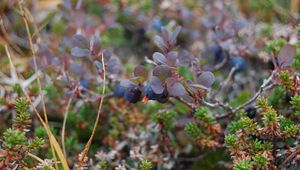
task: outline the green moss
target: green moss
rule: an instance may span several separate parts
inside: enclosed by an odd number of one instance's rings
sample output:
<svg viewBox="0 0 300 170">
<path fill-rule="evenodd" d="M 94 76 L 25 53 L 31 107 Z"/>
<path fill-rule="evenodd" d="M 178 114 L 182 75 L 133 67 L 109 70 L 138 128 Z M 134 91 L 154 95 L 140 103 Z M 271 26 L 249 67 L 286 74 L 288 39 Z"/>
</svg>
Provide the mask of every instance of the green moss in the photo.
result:
<svg viewBox="0 0 300 170">
<path fill-rule="evenodd" d="M 243 91 L 241 92 L 240 92 L 238 96 L 230 101 L 229 104 L 230 106 L 235 107 L 236 107 L 244 103 L 250 99 L 251 95 L 252 94 L 248 91 Z"/>
<path fill-rule="evenodd" d="M 233 170 L 252 170 L 253 165 L 251 161 L 252 160 L 246 159 L 245 158 L 239 161 L 234 165 Z"/>
</svg>

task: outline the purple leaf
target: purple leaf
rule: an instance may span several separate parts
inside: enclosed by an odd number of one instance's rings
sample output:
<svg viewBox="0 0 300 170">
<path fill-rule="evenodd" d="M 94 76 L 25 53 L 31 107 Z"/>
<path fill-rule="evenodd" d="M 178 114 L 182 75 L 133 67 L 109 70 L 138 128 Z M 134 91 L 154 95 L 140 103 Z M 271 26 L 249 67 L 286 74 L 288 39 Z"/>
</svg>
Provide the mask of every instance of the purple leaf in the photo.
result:
<svg viewBox="0 0 300 170">
<path fill-rule="evenodd" d="M 134 72 L 133 70 L 134 76 L 138 77 L 142 77 L 147 78 L 148 76 L 148 72 L 146 68 L 144 66 L 140 65 L 136 67 L 135 66 Z"/>
<path fill-rule="evenodd" d="M 104 62 L 108 62 L 111 58 L 112 57 L 112 53 L 108 50 L 103 50 L 102 54 L 104 59 Z"/>
<path fill-rule="evenodd" d="M 205 72 L 201 72 L 203 73 L 198 77 L 198 83 L 207 87 L 209 87 L 214 83 L 215 79 L 215 77 L 212 72 L 206 71 Z"/>
<path fill-rule="evenodd" d="M 281 49 L 278 56 L 279 58 L 279 64 L 286 67 L 287 66 L 291 65 L 296 54 L 296 50 L 295 46 L 288 44 L 281 48 Z"/>
<path fill-rule="evenodd" d="M 183 85 L 180 83 L 174 78 L 169 78 L 166 80 L 168 93 L 170 96 L 177 97 L 185 95 L 187 93 Z"/>
<path fill-rule="evenodd" d="M 106 68 L 109 73 L 118 73 L 120 70 L 120 66 L 117 58 L 111 58 L 106 64 L 107 67 Z"/>
<path fill-rule="evenodd" d="M 76 46 L 84 49 L 87 48 L 85 49 L 89 48 L 89 46 L 87 40 L 82 35 L 76 34 L 72 36 L 72 42 L 74 47 L 76 47 Z"/>
<path fill-rule="evenodd" d="M 152 55 L 152 57 L 154 61 L 154 62 L 159 63 L 166 64 L 167 63 L 167 59 L 166 58 L 162 53 L 156 52 Z"/>
<path fill-rule="evenodd" d="M 177 41 L 177 37 L 179 33 L 181 30 L 181 26 L 177 26 L 174 31 L 171 35 L 170 40 L 170 45 L 173 46 L 175 45 Z"/>
<path fill-rule="evenodd" d="M 76 74 L 83 74 L 85 71 L 83 67 L 76 63 L 71 63 L 70 67 L 72 72 Z"/>
<path fill-rule="evenodd" d="M 169 62 L 167 62 L 169 66 L 175 66 L 176 64 L 178 53 L 179 52 L 173 51 L 172 51 L 168 53 L 167 56 L 167 61 Z"/>
<path fill-rule="evenodd" d="M 165 42 L 169 41 L 170 35 L 168 30 L 164 27 L 161 28 L 161 33 L 162 37 Z"/>
<path fill-rule="evenodd" d="M 158 94 L 162 94 L 164 90 L 164 87 L 161 81 L 158 77 L 154 76 L 152 76 L 149 81 L 149 83 L 154 93 Z"/>
<path fill-rule="evenodd" d="M 166 43 L 166 42 L 162 39 L 163 38 L 157 35 L 154 37 L 154 41 L 158 48 L 159 48 L 163 51 L 167 51 L 168 47 Z"/>
<path fill-rule="evenodd" d="M 189 52 L 185 50 L 181 51 L 180 50 L 180 54 L 179 52 L 178 57 L 179 65 L 184 66 L 189 66 L 191 63 L 191 58 Z"/>
<path fill-rule="evenodd" d="M 153 75 L 158 77 L 160 80 L 164 82 L 167 78 L 172 76 L 172 73 L 169 67 L 164 65 L 160 66 L 156 66 L 153 70 Z"/>
<path fill-rule="evenodd" d="M 72 47 L 71 53 L 73 56 L 78 57 L 85 57 L 90 55 L 90 51 L 87 49 L 82 49 L 78 47 L 74 47 L 73 49 Z"/>
</svg>

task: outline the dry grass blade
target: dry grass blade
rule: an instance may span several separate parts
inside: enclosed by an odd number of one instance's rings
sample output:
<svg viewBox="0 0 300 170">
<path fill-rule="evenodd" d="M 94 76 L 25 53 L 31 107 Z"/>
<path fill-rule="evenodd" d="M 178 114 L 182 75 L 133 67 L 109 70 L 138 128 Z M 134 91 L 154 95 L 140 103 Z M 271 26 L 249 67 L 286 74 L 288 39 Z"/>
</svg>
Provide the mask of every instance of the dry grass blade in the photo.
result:
<svg viewBox="0 0 300 170">
<path fill-rule="evenodd" d="M 299 10 L 300 0 L 291 0 L 291 5 L 290 3 L 291 11 L 293 14 L 298 14 Z"/>
<path fill-rule="evenodd" d="M 41 163 L 45 163 L 44 162 L 42 159 L 35 155 L 30 153 L 27 154 L 28 156 L 33 158 Z"/>
<path fill-rule="evenodd" d="M 65 131 L 66 123 L 67 119 L 70 106 L 76 90 L 78 86 L 76 86 L 74 91 L 70 97 L 67 104 L 64 116 L 63 124 L 62 129 L 62 134 L 61 141 L 64 155 L 67 156 L 66 154 L 65 141 Z"/>
<path fill-rule="evenodd" d="M 26 15 L 25 11 L 23 7 L 24 3 L 23 1 L 19 1 L 19 5 L 21 14 L 24 22 L 27 34 L 30 47 L 33 57 L 34 66 L 35 70 L 35 72 L 38 72 L 37 62 L 36 55 L 34 47 L 33 42 L 29 28 L 28 19 L 26 16 Z M 48 121 L 46 109 L 43 92 L 42 89 L 41 83 L 39 75 L 37 77 L 37 81 L 39 92 L 40 97 L 41 95 L 42 107 L 44 115 L 45 122 L 48 127 Z M 56 156 L 55 152 L 53 148 L 53 145 L 50 139 L 50 144 L 53 157 L 54 158 L 55 164 L 56 169 L 58 169 L 58 166 L 56 162 Z"/>
<path fill-rule="evenodd" d="M 104 60 L 103 53 L 102 55 L 102 61 L 103 69 L 102 67 L 103 73 L 103 84 L 102 93 L 98 109 L 96 120 L 95 119 L 93 130 L 91 135 L 81 155 L 81 157 L 79 161 L 77 169 L 80 170 L 81 167 L 84 162 L 85 158 L 87 155 L 91 145 L 93 139 L 95 134 L 96 129 L 98 124 L 102 109 L 103 103 L 105 97 L 104 96 L 106 88 L 106 70 Z"/>
<path fill-rule="evenodd" d="M 49 138 L 50 143 L 52 143 L 54 148 L 60 160 L 63 167 L 63 169 L 68 170 L 70 170 L 69 169 L 66 158 L 65 157 L 60 146 L 59 145 L 56 139 L 50 130 L 49 126 L 45 122 L 42 118 L 40 114 L 37 110 L 30 97 L 27 92 L 25 88 L 21 86 L 23 92 L 33 109 L 37 116 L 40 121 L 45 129 Z M 12 68 L 13 72 L 17 73 L 13 63 L 12 60 L 9 50 L 7 45 L 5 45 L 5 50 L 9 60 L 11 68 Z M 15 82 L 18 83 L 20 82 Z M 18 78 L 17 79 L 18 81 Z"/>
</svg>

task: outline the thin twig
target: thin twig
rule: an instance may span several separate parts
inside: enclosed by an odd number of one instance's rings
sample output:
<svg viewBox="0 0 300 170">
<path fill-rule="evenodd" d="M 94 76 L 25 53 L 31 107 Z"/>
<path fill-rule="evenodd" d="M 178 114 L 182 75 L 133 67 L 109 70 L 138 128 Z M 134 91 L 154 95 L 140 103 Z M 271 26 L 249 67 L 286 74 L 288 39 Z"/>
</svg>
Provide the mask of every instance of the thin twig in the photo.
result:
<svg viewBox="0 0 300 170">
<path fill-rule="evenodd" d="M 226 103 L 227 104 L 220 102 L 222 101 L 218 101 L 218 100 L 214 103 L 210 103 L 204 100 L 200 101 L 205 105 L 212 108 L 221 107 L 232 112 L 233 110 L 233 108 Z"/>
<path fill-rule="evenodd" d="M 277 70 L 274 70 L 272 73 L 264 82 L 260 87 L 259 89 L 252 98 L 247 101 L 230 112 L 226 113 L 222 115 L 216 116 L 217 119 L 221 119 L 225 118 L 234 113 L 235 113 L 241 109 L 242 109 L 246 106 L 254 102 L 258 98 L 259 98 L 261 94 L 265 91 L 274 87 L 276 85 L 270 82 L 272 82 L 273 81 L 275 74 Z"/>
<path fill-rule="evenodd" d="M 219 87 L 216 91 L 216 93 L 214 93 L 211 97 L 211 98 L 215 98 L 215 96 L 217 96 L 228 84 L 231 79 L 232 81 L 232 78 L 234 74 L 237 69 L 237 67 L 233 67 L 230 71 L 226 79 L 222 83 L 221 82 Z"/>
<path fill-rule="evenodd" d="M 173 97 L 176 99 L 187 106 L 191 109 L 195 108 L 195 106 L 191 103 L 190 103 L 179 97 Z"/>
<path fill-rule="evenodd" d="M 226 57 L 222 60 L 223 61 L 219 63 L 212 68 L 211 71 L 215 71 L 220 69 L 225 66 L 225 65 L 228 61 L 229 60 L 229 56 L 228 52 L 224 52 L 226 53 Z"/>
</svg>

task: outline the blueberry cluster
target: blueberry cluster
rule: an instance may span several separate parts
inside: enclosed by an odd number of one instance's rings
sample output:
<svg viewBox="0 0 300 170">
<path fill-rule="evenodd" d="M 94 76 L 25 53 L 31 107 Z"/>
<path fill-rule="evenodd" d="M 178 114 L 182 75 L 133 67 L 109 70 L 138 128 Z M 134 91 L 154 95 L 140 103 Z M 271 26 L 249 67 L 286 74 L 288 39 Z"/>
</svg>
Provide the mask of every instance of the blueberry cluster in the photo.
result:
<svg viewBox="0 0 300 170">
<path fill-rule="evenodd" d="M 167 95 L 165 91 L 161 92 L 163 93 L 157 94 L 155 93 L 149 84 L 147 84 L 144 88 L 145 96 L 150 100 L 156 100 L 160 102 L 165 102 L 167 99 Z"/>
<path fill-rule="evenodd" d="M 118 97 L 124 97 L 127 101 L 131 103 L 135 103 L 139 101 L 140 100 L 142 96 L 142 92 L 139 86 L 137 85 L 131 84 L 127 87 L 122 86 L 120 84 L 116 85 L 116 86 L 114 90 L 114 95 Z"/>
<path fill-rule="evenodd" d="M 114 92 L 114 96 L 119 97 L 124 97 L 124 99 L 130 103 L 136 103 L 141 100 L 143 96 L 147 98 L 149 100 L 155 100 L 161 102 L 166 102 L 168 97 L 167 93 L 164 90 L 162 93 L 158 94 L 153 91 L 152 87 L 148 84 L 143 87 L 144 86 L 134 85 L 136 84 L 131 84 L 127 87 L 125 87 L 119 84 L 118 83 L 115 87 Z"/>
<path fill-rule="evenodd" d="M 236 67 L 236 71 L 242 71 L 246 69 L 246 60 L 242 57 L 237 55 L 235 56 L 231 56 L 228 62 L 228 65 L 230 69 L 234 67 Z M 226 57 L 226 55 L 227 55 L 225 51 L 217 45 L 212 45 L 211 47 L 210 45 L 210 50 L 213 54 L 215 63 L 217 64 L 222 62 Z"/>
</svg>

